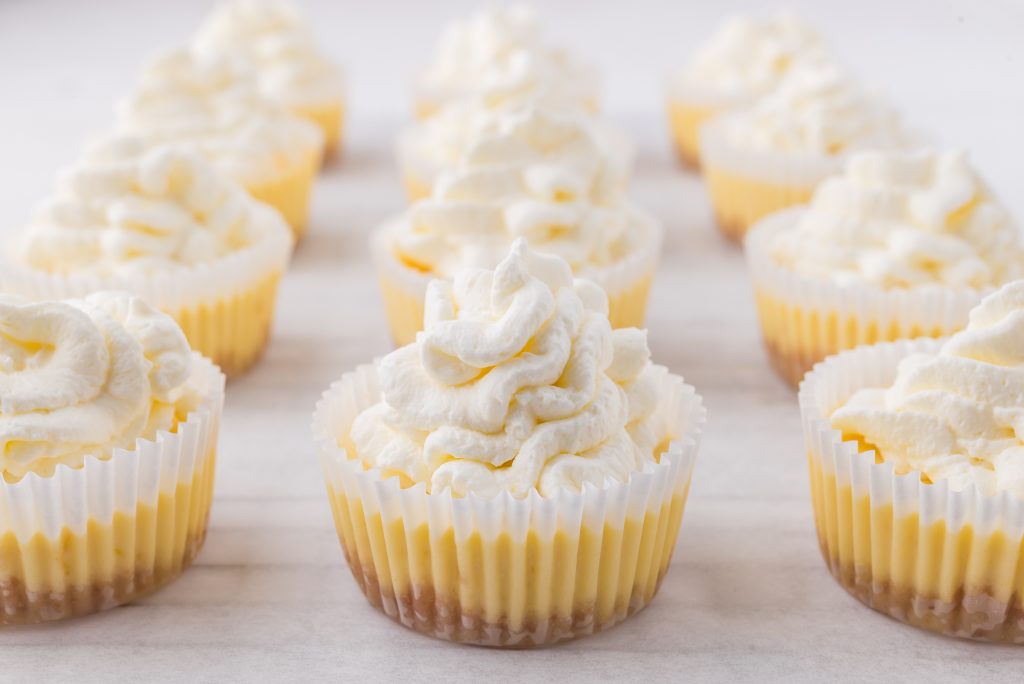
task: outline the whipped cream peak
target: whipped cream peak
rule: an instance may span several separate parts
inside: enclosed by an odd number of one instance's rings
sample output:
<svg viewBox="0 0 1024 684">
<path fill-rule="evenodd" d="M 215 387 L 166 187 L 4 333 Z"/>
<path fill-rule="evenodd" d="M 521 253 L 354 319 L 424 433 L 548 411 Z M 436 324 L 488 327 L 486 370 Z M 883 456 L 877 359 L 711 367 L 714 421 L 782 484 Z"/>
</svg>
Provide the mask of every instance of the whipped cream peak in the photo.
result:
<svg viewBox="0 0 1024 684">
<path fill-rule="evenodd" d="M 351 430 L 359 458 L 409 483 L 425 482 L 429 491 L 492 497 L 506 491 L 520 498 L 534 491 L 550 497 L 563 489 L 578 490 L 587 482 L 600 486 L 609 480 L 623 481 L 656 457 L 655 450 L 665 436 L 655 434 L 657 407 L 654 376 L 645 334 L 634 329 L 612 330 L 607 317 L 607 295 L 593 282 L 574 279 L 569 265 L 558 257 L 534 253 L 522 239 L 495 269 L 467 269 L 450 282 L 434 281 L 428 289 L 424 329 L 413 343 L 386 356 L 378 365 L 382 401 L 358 416 Z"/>
<path fill-rule="evenodd" d="M 892 387 L 860 390 L 833 413 L 832 424 L 846 435 L 860 439 L 900 472 L 918 471 L 927 482 L 946 481 L 956 492 L 974 486 L 987 495 L 1007 491 L 1024 499 L 1024 281 L 1017 280 L 988 296 L 971 314 L 967 328 L 949 338 L 935 354 L 913 354 L 902 361 Z"/>
<path fill-rule="evenodd" d="M 710 91 L 744 97 L 752 97 L 764 94 L 777 86 L 784 76 L 797 65 L 805 62 L 826 63 L 831 59 L 823 37 L 813 28 L 792 13 L 780 13 L 775 15 L 760 17 L 741 15 L 728 19 L 714 36 L 702 46 L 680 77 L 684 82 Z"/>
<path fill-rule="evenodd" d="M 312 29 L 296 6 L 287 2 L 272 2 L 264 0 L 235 0 L 222 4 L 213 11 L 198 31 L 194 41 L 195 50 L 204 55 L 231 54 L 245 59 L 252 65 L 261 91 L 265 96 L 288 106 L 299 106 L 337 101 L 342 95 L 342 77 L 340 72 L 318 48 Z"/>
<path fill-rule="evenodd" d="M 535 11 L 528 6 L 512 5 L 485 9 L 468 19 L 453 22 L 444 32 L 432 61 L 421 77 L 422 85 L 446 93 L 449 98 L 480 94 L 491 100 L 504 100 L 533 92 L 561 91 L 563 96 L 591 108 L 596 107 L 596 80 L 592 68 L 579 62 L 565 51 L 546 45 L 540 22 Z"/>
<path fill-rule="evenodd" d="M 862 152 L 850 157 L 843 173 L 820 184 L 810 204 L 794 229 L 778 233 L 771 248 L 777 261 L 795 271 L 844 283 L 868 283 L 885 288 L 910 287 L 933 284 L 980 289 L 999 285 L 1024 276 L 1024 248 L 1018 226 L 974 170 L 963 152 L 914 151 Z"/>
<path fill-rule="evenodd" d="M 832 63 L 801 63 L 789 71 L 776 88 L 748 107 L 731 114 L 725 122 L 724 133 L 731 144 L 739 148 L 785 153 L 835 156 L 858 150 L 899 148 L 911 145 L 912 137 L 905 129 L 898 113 L 888 102 L 855 81 L 846 71 Z"/>
<path fill-rule="evenodd" d="M 460 81 L 472 81 L 497 62 L 540 47 L 542 43 L 542 27 L 536 12 L 531 7 L 524 5 L 487 8 L 464 20 L 456 20 L 446 27 L 438 44 L 436 53 L 426 75 L 427 79 L 439 82 Z"/>
<path fill-rule="evenodd" d="M 18 249 L 16 259 L 33 268 L 56 273 L 89 273 L 104 276 L 152 273 L 194 267 L 216 261 L 264 239 L 271 230 L 282 228 L 280 217 L 258 204 L 237 186 L 220 176 L 197 151 L 187 146 L 166 146 L 151 148 L 133 137 L 114 137 L 89 148 L 78 164 L 62 172 L 55 195 L 40 206 Z"/>
<path fill-rule="evenodd" d="M 504 112 L 479 132 L 469 144 L 459 164 L 438 178 L 431 198 L 412 205 L 395 238 L 396 254 L 409 265 L 439 275 L 450 276 L 466 265 L 493 268 L 502 260 L 515 239 L 523 236 L 537 249 L 558 254 L 577 270 L 608 265 L 621 260 L 638 248 L 648 221 L 623 198 L 629 164 L 623 155 L 610 154 L 588 119 L 569 112 L 529 107 Z"/>
<path fill-rule="evenodd" d="M 195 404 L 196 392 L 190 385 L 192 354 L 181 330 L 171 318 L 128 294 L 96 293 L 82 300 L 31 302 L 8 296 L 0 296 L 0 472 L 5 478 L 16 480 L 31 472 L 50 477 L 58 465 L 81 467 L 88 455 L 107 459 L 114 448 L 131 448 L 139 437 L 152 438 L 157 430 L 172 428 L 177 415 Z"/>
<path fill-rule="evenodd" d="M 241 183 L 257 182 L 279 177 L 283 168 L 301 163 L 312 154 L 319 154 L 324 138 L 316 125 L 288 113 L 282 105 L 271 102 L 261 92 L 257 73 L 246 59 L 222 52 L 204 52 L 183 49 L 168 53 L 156 59 L 144 70 L 135 93 L 118 106 L 117 133 L 138 137 L 151 147 L 167 144 L 189 144 L 202 153 L 218 171 Z"/>
<path fill-rule="evenodd" d="M 433 170 L 450 170 L 462 162 L 474 141 L 500 129 L 505 121 L 532 111 L 557 113 L 585 122 L 612 163 L 623 169 L 622 174 L 627 174 L 632 162 L 632 148 L 625 134 L 597 120 L 573 98 L 566 96 L 563 88 L 534 85 L 520 91 L 507 91 L 499 93 L 482 93 L 457 99 L 446 105 L 432 117 L 423 121 L 404 135 L 401 154 L 406 155 L 410 164 L 428 167 Z"/>
</svg>

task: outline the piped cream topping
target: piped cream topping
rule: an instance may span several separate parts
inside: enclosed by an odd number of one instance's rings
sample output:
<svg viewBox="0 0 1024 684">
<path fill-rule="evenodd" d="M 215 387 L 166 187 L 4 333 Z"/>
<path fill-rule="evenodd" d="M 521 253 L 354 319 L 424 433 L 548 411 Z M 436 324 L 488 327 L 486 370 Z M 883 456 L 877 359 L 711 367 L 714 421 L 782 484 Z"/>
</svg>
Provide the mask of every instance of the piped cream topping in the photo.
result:
<svg viewBox="0 0 1024 684">
<path fill-rule="evenodd" d="M 29 473 L 50 477 L 60 464 L 78 469 L 89 456 L 107 459 L 115 448 L 131 449 L 138 438 L 152 438 L 158 430 L 168 430 L 196 404 L 197 392 L 190 384 L 192 356 L 183 332 L 170 317 L 155 310 L 136 297 L 118 293 L 96 293 L 84 299 L 33 303 L 0 295 L 0 472 L 7 480 L 17 480 Z"/>
<path fill-rule="evenodd" d="M 425 482 L 429 491 L 490 497 L 506 491 L 520 498 L 535 490 L 545 497 L 565 490 L 579 491 L 586 482 L 601 486 L 608 481 L 623 481 L 656 457 L 655 451 L 666 435 L 655 434 L 657 407 L 656 387 L 645 332 L 635 329 L 610 329 L 606 295 L 596 284 L 574 279 L 568 264 L 555 256 L 534 254 L 521 239 L 495 270 L 466 269 L 451 282 L 434 280 L 427 292 L 425 328 L 414 343 L 389 354 L 378 364 L 382 401 L 358 416 L 351 431 L 359 459 L 409 483 Z"/>
<path fill-rule="evenodd" d="M 447 27 L 439 43 L 433 59 L 419 81 L 424 88 L 442 92 L 449 99 L 478 93 L 492 99 L 504 99 L 529 92 L 558 90 L 566 97 L 593 109 L 597 104 L 597 80 L 592 67 L 581 63 L 567 52 L 546 44 L 538 17 L 532 8 L 520 5 L 486 9 L 465 20 L 455 21 Z"/>
<path fill-rule="evenodd" d="M 733 146 L 743 149 L 784 153 L 835 156 L 858 150 L 899 148 L 910 144 L 912 137 L 903 127 L 898 112 L 882 98 L 863 87 L 838 67 L 828 63 L 806 63 L 790 70 L 776 88 L 750 106 L 729 115 L 723 123 L 725 136 Z"/>
<path fill-rule="evenodd" d="M 171 143 L 191 145 L 212 163 L 218 171 L 243 184 L 271 182 L 321 151 L 324 137 L 318 127 L 272 103 L 261 93 L 256 73 L 246 60 L 221 53 L 212 54 L 180 49 L 156 59 L 144 71 L 136 92 L 118 107 L 118 132 L 138 137 L 151 146 Z"/>
<path fill-rule="evenodd" d="M 312 29 L 295 4 L 265 0 L 234 0 L 220 5 L 211 13 L 196 34 L 194 45 L 199 52 L 212 54 L 227 53 L 244 58 L 254 66 L 261 90 L 268 99 L 288 107 L 338 102 L 342 97 L 342 76 L 340 71 L 318 48 Z"/>
<path fill-rule="evenodd" d="M 149 149 L 136 138 L 109 139 L 89 150 L 80 162 L 63 173 L 55 194 L 41 206 L 17 248 L 16 260 L 30 267 L 52 273 L 86 273 L 104 276 L 158 273 L 196 267 L 214 262 L 265 239 L 274 232 L 289 234 L 279 214 L 250 198 L 243 190 L 217 173 L 196 151 L 185 147 L 166 146 Z"/>
<path fill-rule="evenodd" d="M 824 181 L 817 189 L 811 204 L 793 229 L 779 233 L 770 248 L 777 262 L 793 271 L 846 284 L 866 283 L 885 288 L 905 288 L 931 284 L 979 288 L 996 286 L 1024 276 L 1024 254 L 1020 231 L 1005 207 L 998 202 L 962 152 L 864 152 L 851 157 L 843 174 Z"/>
<path fill-rule="evenodd" d="M 787 73 L 800 63 L 828 63 L 831 59 L 823 37 L 813 28 L 792 14 L 778 14 L 773 16 L 759 17 L 744 15 L 730 18 L 700 49 L 679 77 L 682 82 L 712 93 L 747 98 L 763 95 L 776 87 Z"/>
<path fill-rule="evenodd" d="M 408 265 L 447 278 L 466 266 L 493 268 L 502 260 L 517 237 L 525 238 L 534 249 L 560 255 L 579 273 L 617 263 L 633 252 L 647 235 L 650 220 L 622 197 L 629 168 L 624 156 L 609 155 L 592 126 L 575 115 L 532 107 L 501 113 L 471 141 L 457 168 L 443 175 L 435 185 L 432 198 L 415 203 L 402 220 L 393 245 L 397 256 Z"/>
<path fill-rule="evenodd" d="M 404 135 L 402 153 L 409 156 L 412 161 L 435 171 L 452 170 L 462 162 L 473 145 L 481 136 L 496 135 L 506 120 L 527 115 L 532 110 L 557 113 L 568 119 L 576 120 L 579 126 L 586 129 L 624 183 L 632 162 L 632 148 L 625 134 L 600 120 L 576 103 L 565 101 L 555 94 L 550 97 L 536 97 L 531 95 L 521 100 L 493 100 L 483 97 L 467 97 L 447 105 L 433 117 L 420 122 Z"/>
<path fill-rule="evenodd" d="M 1024 500 L 1024 281 L 1015 281 L 990 295 L 971 312 L 968 327 L 947 340 L 937 354 L 915 354 L 902 361 L 892 387 L 860 390 L 832 414 L 833 427 L 875 449 L 882 459 L 893 464 L 897 472 L 919 472 L 926 482 L 947 482 L 951 489 L 959 491 L 975 486 L 985 495 L 1007 491 Z"/>
</svg>

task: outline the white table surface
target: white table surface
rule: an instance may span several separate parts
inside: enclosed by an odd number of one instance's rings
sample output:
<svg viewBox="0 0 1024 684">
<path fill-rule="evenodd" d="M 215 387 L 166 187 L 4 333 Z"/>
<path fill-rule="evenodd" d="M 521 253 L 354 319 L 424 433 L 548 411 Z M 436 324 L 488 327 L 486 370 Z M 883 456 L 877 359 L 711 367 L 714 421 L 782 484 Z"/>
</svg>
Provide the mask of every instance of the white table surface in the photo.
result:
<svg viewBox="0 0 1024 684">
<path fill-rule="evenodd" d="M 390 349 L 367 254 L 366 231 L 403 205 L 389 145 L 404 118 L 397 64 L 408 71 L 433 37 L 414 21 L 418 43 L 401 60 L 391 53 L 380 66 L 365 30 L 387 27 L 398 9 L 424 13 L 397 2 L 380 2 L 346 26 L 345 16 L 355 5 L 313 7 L 331 17 L 320 33 L 353 36 L 352 43 L 331 43 L 353 71 L 354 117 L 344 160 L 328 169 L 317 187 L 311 226 L 281 290 L 273 343 L 259 368 L 229 386 L 214 507 L 208 540 L 196 563 L 179 581 L 143 601 L 101 615 L 61 624 L 0 630 L 0 681 L 271 681 L 358 677 L 360 681 L 596 680 L 885 681 L 1019 680 L 1024 651 L 936 637 L 896 623 L 861 606 L 835 584 L 820 558 L 814 535 L 795 394 L 773 376 L 763 357 L 741 253 L 714 232 L 700 179 L 676 167 L 665 134 L 655 79 L 642 80 L 643 95 L 625 67 L 612 68 L 611 116 L 636 136 L 640 151 L 634 196 L 666 222 L 668 239 L 648 318 L 653 356 L 687 378 L 705 398 L 710 416 L 673 565 L 651 607 L 605 634 L 537 652 L 504 652 L 450 645 L 404 630 L 369 607 L 349 574 L 334 531 L 308 429 L 313 406 L 322 390 L 343 372 Z M 0 231 L 18 226 L 50 183 L 54 169 L 73 158 L 78 140 L 104 123 L 113 95 L 125 90 L 148 45 L 172 45 L 201 15 L 196 3 L 167 6 L 159 23 L 130 3 L 0 2 L 0 203 Z M 934 90 L 909 77 L 910 113 L 929 114 L 989 163 L 996 187 L 1020 188 L 1024 97 L 999 82 L 1022 66 L 1021 49 L 1001 27 L 1011 16 L 1009 4 L 994 3 L 971 15 L 961 2 L 927 13 L 923 3 L 912 3 L 926 19 L 919 41 L 952 64 L 946 49 L 962 14 L 987 26 L 964 53 L 970 62 Z M 818 18 L 844 36 L 868 38 L 872 27 L 848 18 L 837 4 Z M 710 31 L 717 19 L 707 9 L 691 8 L 698 21 L 678 24 L 688 38 Z M 898 27 L 886 26 L 875 43 L 893 52 L 905 44 Z M 655 62 L 661 70 L 688 51 L 673 45 Z M 583 2 L 555 7 L 560 29 Z M 601 2 L 598 16 L 615 23 L 620 7 Z M 391 68 L 389 90 L 366 73 Z M 134 24 L 148 29 L 153 40 L 125 30 Z M 635 71 L 637 55 L 625 49 L 622 59 Z M 867 62 L 882 67 L 886 61 L 874 54 Z M 896 76 L 915 73 L 902 62 Z M 993 78 L 979 85 L 979 69 Z"/>
</svg>

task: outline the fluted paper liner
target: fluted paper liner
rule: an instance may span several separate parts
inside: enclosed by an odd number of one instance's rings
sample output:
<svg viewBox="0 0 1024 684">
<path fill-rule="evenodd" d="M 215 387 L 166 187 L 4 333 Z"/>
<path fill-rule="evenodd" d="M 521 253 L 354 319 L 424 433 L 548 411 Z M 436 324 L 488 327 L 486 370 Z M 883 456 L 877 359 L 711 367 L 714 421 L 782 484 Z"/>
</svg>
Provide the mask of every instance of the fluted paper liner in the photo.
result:
<svg viewBox="0 0 1024 684">
<path fill-rule="evenodd" d="M 770 360 L 777 373 L 795 388 L 808 370 L 824 358 L 843 350 L 879 342 L 920 337 L 945 337 L 961 329 L 967 324 L 969 312 L 989 291 L 938 285 L 885 289 L 868 284 L 839 284 L 827 279 L 799 274 L 777 263 L 770 251 L 776 235 L 783 231 L 793 229 L 805 214 L 805 208 L 795 208 L 774 214 L 759 222 L 746 238 L 746 251 L 764 343 Z"/>
<path fill-rule="evenodd" d="M 214 261 L 180 271 L 106 277 L 79 273 L 64 275 L 31 269 L 9 257 L 0 268 L 0 290 L 35 300 L 82 298 L 93 292 L 115 290 L 131 292 L 173 317 L 183 330 L 192 348 L 212 360 L 230 377 L 241 374 L 258 360 L 269 340 L 279 280 L 287 268 L 293 240 L 276 216 L 271 220 L 267 207 L 262 209 L 275 226 L 262 241 Z"/>
<path fill-rule="evenodd" d="M 530 648 L 605 630 L 649 604 L 668 568 L 686 501 L 705 414 L 700 397 L 678 377 L 658 368 L 667 446 L 659 461 L 633 474 L 627 483 L 609 481 L 602 487 L 587 485 L 581 493 L 565 491 L 549 499 L 534 493 L 520 500 L 506 493 L 491 500 L 474 495 L 457 499 L 447 493 L 428 494 L 423 483 L 402 489 L 397 478 L 384 478 L 379 469 L 367 469 L 351 455 L 350 428 L 357 414 L 380 400 L 375 366 L 361 366 L 333 385 L 316 407 L 313 430 L 341 543 L 354 577 L 372 605 L 405 626 L 434 637 L 471 644 Z"/>
<path fill-rule="evenodd" d="M 417 332 L 423 329 L 424 305 L 427 287 L 433 276 L 403 264 L 395 255 L 393 247 L 394 236 L 401 228 L 401 218 L 385 224 L 373 232 L 370 239 L 372 255 L 391 333 L 396 346 L 403 346 L 414 341 Z M 605 290 L 609 302 L 609 318 L 613 327 L 643 327 L 650 289 L 660 255 L 664 229 L 655 219 L 644 214 L 643 224 L 648 233 L 638 248 L 621 261 L 609 267 L 591 269 L 576 276 L 591 279 Z"/>
<path fill-rule="evenodd" d="M 931 339 L 880 344 L 842 353 L 817 366 L 801 385 L 800 400 L 818 539 L 826 563 L 837 581 L 852 595 L 873 609 L 910 624 L 947 635 L 1002 642 L 1024 643 L 1024 502 L 1008 492 L 987 496 L 974 487 L 961 491 L 951 490 L 946 482 L 924 483 L 916 471 L 897 475 L 890 463 L 877 463 L 874 452 L 859 453 L 857 441 L 843 441 L 840 433 L 832 428 L 828 417 L 859 388 L 889 386 L 895 379 L 898 363 L 911 353 L 935 353 L 942 343 Z"/>
<path fill-rule="evenodd" d="M 741 241 L 746 233 L 757 221 L 774 212 L 810 202 L 817 184 L 829 177 L 841 173 L 847 156 L 789 152 L 773 152 L 739 148 L 729 141 L 726 131 L 731 119 L 726 114 L 704 125 L 700 128 L 700 149 L 702 166 L 710 200 L 720 229 L 731 239 Z"/>
<path fill-rule="evenodd" d="M 16 482 L 0 481 L 0 624 L 24 624 L 58 620 L 92 613 L 129 602 L 162 586 L 179 576 L 190 564 L 204 543 L 213 487 L 218 429 L 224 394 L 224 376 L 213 364 L 196 354 L 193 377 L 203 392 L 201 404 L 172 432 L 160 431 L 153 441 L 139 438 L 133 450 L 115 449 L 110 459 L 87 458 L 82 469 L 60 466 L 51 478 L 30 474 Z"/>
</svg>

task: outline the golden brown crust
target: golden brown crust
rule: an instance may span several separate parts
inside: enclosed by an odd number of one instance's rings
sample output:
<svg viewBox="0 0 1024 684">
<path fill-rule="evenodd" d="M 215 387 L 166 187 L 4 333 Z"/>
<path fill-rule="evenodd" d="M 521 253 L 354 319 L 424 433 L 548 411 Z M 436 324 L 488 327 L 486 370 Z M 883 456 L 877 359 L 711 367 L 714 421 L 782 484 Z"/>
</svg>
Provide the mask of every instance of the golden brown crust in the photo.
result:
<svg viewBox="0 0 1024 684">
<path fill-rule="evenodd" d="M 116 607 L 138 599 L 170 583 L 189 567 L 203 545 L 205 538 L 205 527 L 201 534 L 191 536 L 185 542 L 185 552 L 180 564 L 170 569 L 141 571 L 122 575 L 111 581 L 71 587 L 69 591 L 36 592 L 28 590 L 20 579 L 8 577 L 0 580 L 0 625 L 27 625 L 79 617 Z"/>
<path fill-rule="evenodd" d="M 847 592 L 869 607 L 883 614 L 916 627 L 950 636 L 999 643 L 1024 644 L 1024 598 L 1017 593 L 1007 602 L 996 599 L 989 588 L 967 592 L 962 586 L 952 602 L 920 594 L 912 589 L 892 586 L 890 582 L 876 582 L 872 580 L 870 568 L 843 564 L 831 556 L 823 545 L 822 554 L 834 577 Z"/>
<path fill-rule="evenodd" d="M 806 373 L 812 369 L 815 364 L 823 359 L 811 354 L 800 354 L 784 353 L 770 340 L 764 338 L 764 344 L 771 366 L 778 376 L 793 388 L 798 388 Z"/>
<path fill-rule="evenodd" d="M 507 619 L 488 621 L 477 613 L 462 610 L 457 599 L 437 597 L 433 586 L 414 586 L 412 592 L 396 596 L 390 587 L 380 585 L 373 567 L 349 563 L 352 574 L 371 605 L 406 627 L 426 635 L 459 643 L 517 649 L 536 648 L 600 632 L 615 625 L 643 609 L 650 602 L 644 600 L 642 593 L 636 592 L 631 596 L 628 609 L 617 613 L 602 621 L 596 621 L 594 607 L 578 608 L 570 615 L 534 616 L 525 618 L 521 624 L 511 625 Z M 665 573 L 660 573 L 652 599 L 656 595 Z"/>
</svg>

